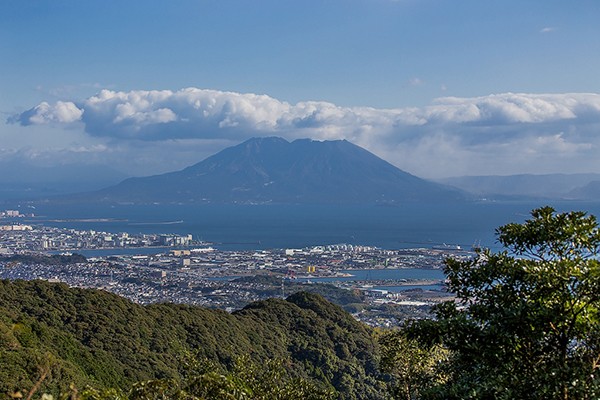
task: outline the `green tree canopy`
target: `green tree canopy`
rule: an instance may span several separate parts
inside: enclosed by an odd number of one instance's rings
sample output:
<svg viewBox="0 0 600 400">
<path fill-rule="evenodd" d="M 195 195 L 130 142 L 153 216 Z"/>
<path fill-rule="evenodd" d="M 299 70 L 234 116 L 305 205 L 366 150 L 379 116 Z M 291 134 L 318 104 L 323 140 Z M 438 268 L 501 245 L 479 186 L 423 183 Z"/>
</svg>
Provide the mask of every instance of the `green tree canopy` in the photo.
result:
<svg viewBox="0 0 600 400">
<path fill-rule="evenodd" d="M 449 290 L 457 295 L 457 301 L 443 303 L 435 308 L 437 321 L 414 324 L 413 331 L 421 331 L 420 337 L 440 341 L 452 351 L 447 367 L 450 379 L 430 393 L 433 398 L 538 399 L 590 399 L 600 397 L 600 323 L 598 315 L 600 304 L 600 264 L 598 260 L 600 241 L 600 231 L 595 217 L 582 212 L 557 213 L 553 208 L 545 207 L 531 211 L 531 218 L 522 224 L 513 223 L 497 228 L 497 238 L 506 250 L 495 254 L 486 249 L 470 260 L 448 259 L 445 267 Z"/>
</svg>

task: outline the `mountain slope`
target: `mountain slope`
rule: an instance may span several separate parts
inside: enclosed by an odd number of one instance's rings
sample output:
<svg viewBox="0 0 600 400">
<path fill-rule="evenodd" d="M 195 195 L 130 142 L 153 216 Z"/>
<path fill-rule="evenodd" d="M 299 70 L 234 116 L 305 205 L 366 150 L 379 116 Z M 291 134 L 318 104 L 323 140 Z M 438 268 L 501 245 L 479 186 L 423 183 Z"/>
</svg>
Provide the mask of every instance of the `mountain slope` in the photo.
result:
<svg viewBox="0 0 600 400">
<path fill-rule="evenodd" d="M 184 170 L 150 177 L 128 179 L 117 185 L 94 193 L 96 200 L 125 202 L 234 203 L 382 203 L 387 204 L 408 201 L 451 201 L 464 199 L 465 195 L 461 191 L 415 177 L 397 168 L 367 151 L 344 140 L 319 142 L 305 139 L 288 142 L 284 139 L 272 137 L 251 139 L 239 145 L 228 148 Z"/>
<path fill-rule="evenodd" d="M 600 174 L 555 174 L 537 175 L 527 174 L 503 176 L 468 176 L 439 179 L 440 183 L 451 185 L 479 196 L 490 198 L 534 198 L 545 199 L 582 198 L 583 193 L 578 195 L 577 188 L 582 187 L 595 180 L 600 180 Z"/>
<path fill-rule="evenodd" d="M 573 190 L 568 193 L 570 197 L 578 199 L 591 200 L 596 200 L 600 199 L 600 180 L 595 180 Z"/>
<path fill-rule="evenodd" d="M 0 161 L 0 200 L 19 199 L 30 199 L 47 196 L 81 192 L 101 189 L 109 185 L 113 185 L 125 179 L 127 175 L 103 165 L 70 164 L 54 166 L 34 166 L 15 160 Z"/>
<path fill-rule="evenodd" d="M 298 293 L 285 300 L 273 299 L 255 303 L 233 314 L 186 305 L 160 304 L 141 306 L 112 294 L 96 290 L 68 288 L 65 284 L 53 284 L 41 281 L 0 281 L 0 395 L 31 389 L 44 367 L 52 370 L 40 390 L 55 393 L 67 391 L 69 383 L 73 382 L 80 388 L 88 384 L 98 387 L 127 387 L 136 382 L 150 379 L 181 378 L 182 356 L 191 353 L 226 367 L 238 356 L 248 356 L 257 363 L 278 358 L 287 361 L 290 371 L 338 391 L 340 399 L 381 398 L 384 385 L 377 380 L 377 350 L 369 328 L 355 320 L 340 308 L 313 294 Z"/>
</svg>

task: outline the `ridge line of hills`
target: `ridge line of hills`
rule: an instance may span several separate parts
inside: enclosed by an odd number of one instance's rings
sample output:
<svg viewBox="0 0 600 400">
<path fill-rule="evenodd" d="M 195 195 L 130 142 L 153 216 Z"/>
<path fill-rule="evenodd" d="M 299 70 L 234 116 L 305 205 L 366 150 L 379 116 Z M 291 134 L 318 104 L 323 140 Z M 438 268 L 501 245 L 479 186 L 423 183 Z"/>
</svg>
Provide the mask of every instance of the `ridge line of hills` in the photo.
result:
<svg viewBox="0 0 600 400">
<path fill-rule="evenodd" d="M 545 199 L 568 200 L 600 200 L 600 174 L 590 173 L 568 174 L 555 173 L 538 175 L 532 174 L 522 174 L 502 176 L 498 175 L 488 175 L 451 177 L 436 180 L 437 182 L 458 188 L 480 198 L 483 197 L 491 199 Z"/>
<path fill-rule="evenodd" d="M 116 388 L 151 379 L 181 379 L 181 355 L 192 352 L 200 358 L 227 367 L 239 356 L 247 356 L 257 364 L 274 359 L 286 360 L 289 373 L 334 390 L 341 399 L 367 398 L 384 399 L 385 385 L 378 377 L 377 347 L 370 328 L 359 322 L 339 307 L 314 294 L 299 292 L 285 299 L 271 299 L 253 303 L 233 313 L 180 304 L 155 304 L 143 306 L 101 290 L 70 288 L 66 285 L 41 281 L 14 281 L 0 280 L 0 366 L 0 394 L 25 392 L 35 384 L 41 365 L 51 365 L 51 374 L 42 384 L 40 393 L 67 393 L 71 382 L 80 388 L 90 385 L 97 388 Z"/>
<path fill-rule="evenodd" d="M 52 202 L 104 202 L 138 204 L 147 203 L 195 204 L 212 203 L 251 204 L 300 204 L 304 203 L 323 204 L 378 204 L 395 205 L 407 202 L 448 202 L 478 200 L 600 200 L 600 174 L 589 173 L 571 174 L 525 174 L 501 176 L 489 175 L 449 177 L 432 180 L 423 179 L 401 170 L 364 149 L 345 140 L 319 141 L 300 139 L 290 142 L 277 136 L 251 139 L 223 150 L 195 164 L 181 170 L 151 176 L 126 178 L 111 186 L 106 186 L 123 176 L 110 168 L 85 166 L 65 166 L 51 169 L 27 168 L 23 165 L 3 164 L 9 173 L 0 178 L 0 197 L 7 199 L 39 199 Z M 100 184 L 106 187 L 95 190 Z M 20 172 L 25 178 L 18 178 Z"/>
</svg>

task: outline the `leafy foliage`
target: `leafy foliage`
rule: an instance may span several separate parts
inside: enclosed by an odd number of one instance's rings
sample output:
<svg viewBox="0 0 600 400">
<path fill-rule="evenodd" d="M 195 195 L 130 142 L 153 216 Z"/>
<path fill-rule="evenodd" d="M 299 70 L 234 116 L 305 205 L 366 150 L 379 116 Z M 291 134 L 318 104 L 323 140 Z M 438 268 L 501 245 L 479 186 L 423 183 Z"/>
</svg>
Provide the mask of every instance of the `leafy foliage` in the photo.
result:
<svg viewBox="0 0 600 400">
<path fill-rule="evenodd" d="M 390 391 L 394 398 L 403 399 L 413 399 L 420 398 L 422 394 L 433 388 L 446 382 L 448 376 L 440 367 L 442 363 L 447 361 L 449 357 L 449 351 L 439 344 L 427 345 L 409 337 L 406 330 L 397 330 L 384 332 L 379 339 L 382 354 L 381 365 L 382 370 L 392 376 L 390 383 Z"/>
<path fill-rule="evenodd" d="M 416 327 L 422 338 L 443 342 L 453 353 L 447 364 L 450 380 L 428 394 L 434 398 L 537 399 L 559 398 L 564 399 L 591 399 L 600 397 L 600 322 L 598 315 L 600 304 L 600 232 L 595 218 L 582 212 L 557 213 L 550 206 L 532 211 L 532 218 L 523 224 L 509 224 L 497 229 L 498 239 L 508 250 L 494 254 L 484 250 L 475 259 L 465 261 L 448 259 L 445 267 L 449 289 L 457 295 L 459 303 L 446 302 L 436 308 L 437 322 L 424 322 L 428 329 Z"/>
<path fill-rule="evenodd" d="M 327 394 L 331 389 L 339 399 L 384 398 L 385 387 L 377 380 L 378 370 L 376 346 L 369 329 L 355 320 L 340 308 L 313 294 L 299 293 L 285 300 L 274 299 L 255 303 L 233 314 L 186 305 L 160 304 L 141 306 L 112 294 L 97 290 L 77 289 L 41 281 L 0 281 L 0 383 L 0 393 L 28 393 L 46 372 L 37 393 L 68 393 L 71 382 L 76 388 L 95 387 L 98 397 L 109 388 L 119 388 L 125 392 L 110 392 L 117 396 L 129 396 L 126 389 L 138 382 L 139 390 L 145 384 L 187 393 L 191 377 L 203 377 L 206 385 L 228 385 L 233 382 L 239 390 L 242 380 L 253 397 L 263 389 L 256 385 L 269 379 L 281 382 L 275 387 L 285 392 L 287 383 L 308 389 L 317 388 Z M 196 358 L 213 362 L 216 368 L 212 371 L 191 374 L 182 368 L 181 355 L 192 351 Z M 239 357 L 249 356 L 248 366 L 265 366 L 264 371 L 256 367 L 252 371 L 235 369 Z M 285 360 L 285 376 L 268 375 L 277 370 L 271 360 Z"/>
<path fill-rule="evenodd" d="M 216 400 L 246 399 L 267 400 L 273 399 L 282 400 L 304 399 L 311 400 L 332 400 L 336 397 L 333 389 L 325 389 L 306 379 L 291 377 L 289 369 L 282 359 L 270 360 L 263 364 L 257 364 L 247 355 L 236 358 L 231 370 L 226 370 L 221 366 L 207 360 L 199 360 L 194 356 L 188 357 L 184 364 L 186 368 L 185 375 L 181 380 L 173 379 L 160 379 L 137 382 L 125 391 L 113 389 L 101 390 L 87 388 L 80 393 L 73 387 L 62 397 L 74 400 L 148 400 L 152 399 L 195 400 L 205 399 Z"/>
<path fill-rule="evenodd" d="M 365 297 L 360 291 L 341 288 L 329 283 L 311 283 L 309 284 L 288 279 L 284 279 L 285 293 L 291 294 L 299 292 L 306 292 L 318 294 L 330 302 L 341 306 L 348 311 L 349 311 L 364 302 Z M 234 281 L 244 283 L 251 283 L 263 285 L 269 288 L 264 290 L 261 294 L 269 296 L 276 297 L 281 294 L 282 276 L 257 275 L 255 276 L 246 276 L 238 278 Z"/>
</svg>

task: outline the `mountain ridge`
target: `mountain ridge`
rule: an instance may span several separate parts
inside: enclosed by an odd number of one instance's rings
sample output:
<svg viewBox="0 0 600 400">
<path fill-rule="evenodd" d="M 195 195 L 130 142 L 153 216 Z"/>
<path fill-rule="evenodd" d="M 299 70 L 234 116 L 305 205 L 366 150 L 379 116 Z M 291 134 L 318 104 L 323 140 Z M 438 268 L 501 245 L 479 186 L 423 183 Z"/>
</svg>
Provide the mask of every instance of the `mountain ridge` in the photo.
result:
<svg viewBox="0 0 600 400">
<path fill-rule="evenodd" d="M 71 198 L 116 202 L 145 203 L 229 203 L 252 204 L 287 203 L 366 203 L 395 204 L 407 201 L 459 201 L 469 197 L 461 190 L 424 180 L 401 170 L 364 149 L 345 140 L 319 141 L 300 139 L 290 142 L 278 137 L 251 138 L 236 146 L 230 147 L 180 171 L 140 178 L 129 178 L 114 186 Z"/>
<path fill-rule="evenodd" d="M 440 183 L 450 185 L 471 193 L 475 196 L 491 199 L 512 199 L 561 200 L 600 199 L 599 191 L 593 189 L 593 181 L 600 181 L 600 174 L 590 173 L 568 174 L 557 173 L 555 174 L 538 174 L 496 175 L 462 176 L 439 179 L 435 180 Z"/>
</svg>

